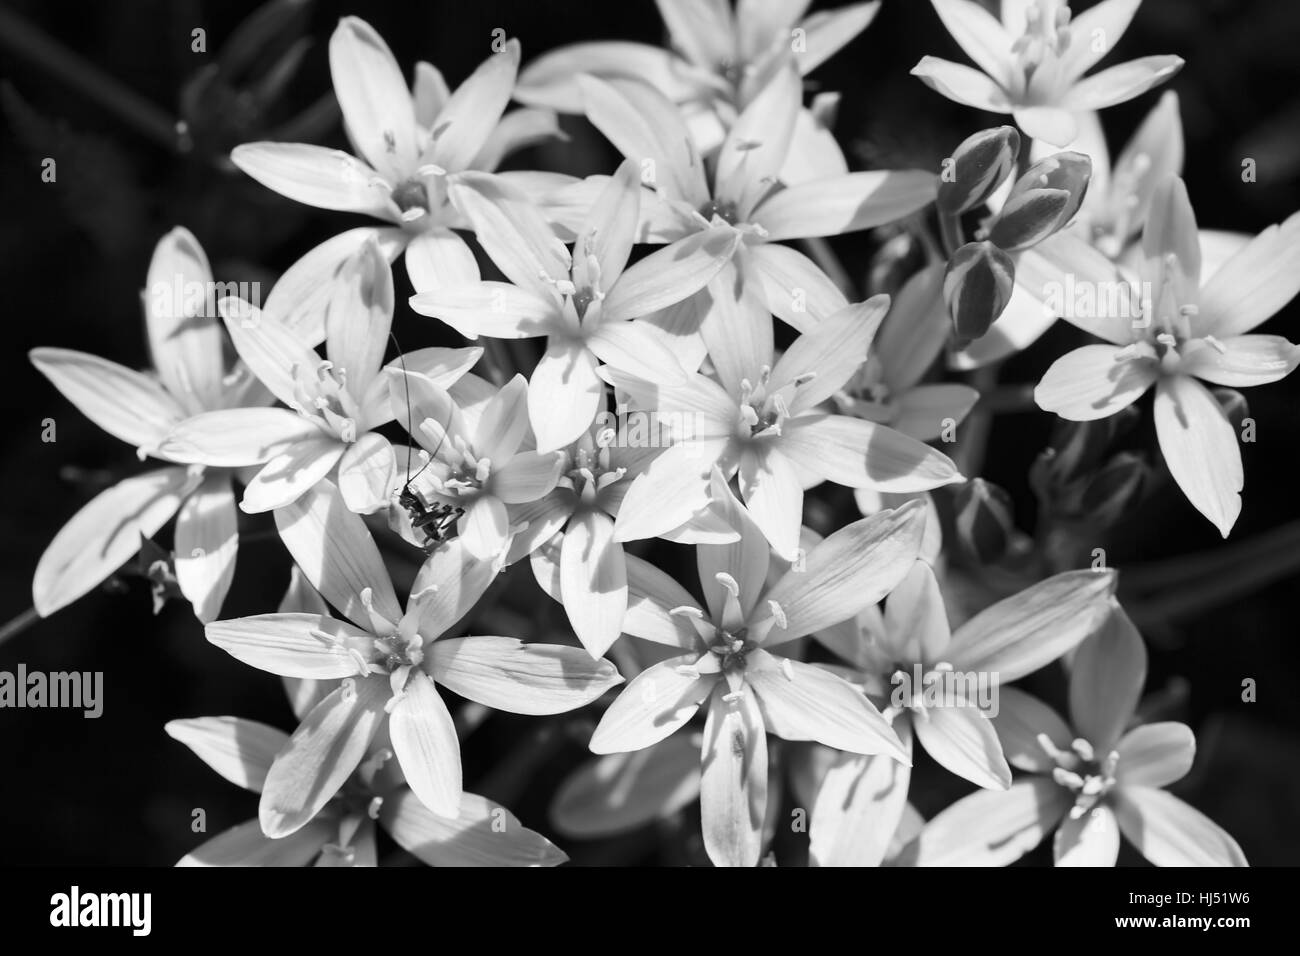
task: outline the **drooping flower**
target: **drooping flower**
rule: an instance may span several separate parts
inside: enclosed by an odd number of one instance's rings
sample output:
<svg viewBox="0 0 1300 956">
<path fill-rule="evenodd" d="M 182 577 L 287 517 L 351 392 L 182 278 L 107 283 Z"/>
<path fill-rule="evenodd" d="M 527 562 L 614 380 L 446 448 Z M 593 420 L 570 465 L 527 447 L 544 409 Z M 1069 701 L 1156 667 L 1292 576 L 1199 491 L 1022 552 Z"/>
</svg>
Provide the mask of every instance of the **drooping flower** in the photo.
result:
<svg viewBox="0 0 1300 956">
<path fill-rule="evenodd" d="M 370 25 L 356 17 L 342 18 L 330 41 L 330 68 L 346 131 L 359 157 L 321 146 L 265 142 L 241 145 L 232 152 L 231 161 L 248 175 L 286 197 L 319 208 L 365 214 L 392 225 L 353 228 L 323 243 L 300 260 L 289 278 L 299 293 L 298 304 L 304 316 L 319 315 L 318 291 L 339 265 L 368 241 L 377 241 L 390 261 L 405 250 L 408 273 L 416 289 L 433 288 L 445 282 L 469 283 L 480 278 L 472 251 L 453 229 L 466 227 L 449 198 L 449 188 L 465 170 L 492 171 L 507 153 L 557 132 L 553 112 L 528 108 L 503 115 L 513 90 L 520 57 L 519 42 L 512 40 L 495 52 L 452 94 L 440 72 L 427 62 L 417 63 L 413 88 L 409 89 L 387 44 Z M 555 174 L 505 174 L 523 183 L 555 187 L 572 180 Z M 307 319 L 308 345 L 317 343 L 324 331 Z"/>
<path fill-rule="evenodd" d="M 154 457 L 174 465 L 124 479 L 89 502 L 57 534 L 40 559 L 32 585 L 36 611 L 45 617 L 78 599 L 106 579 L 139 549 L 142 536 L 151 537 L 176 515 L 175 562 L 178 584 L 201 622 L 215 619 L 232 581 L 238 545 L 237 516 L 230 469 L 186 467 L 187 459 L 174 457 L 161 447 L 173 426 L 206 411 L 244 405 L 264 405 L 272 400 L 242 361 L 225 369 L 221 330 L 207 297 L 214 284 L 207 258 L 193 234 L 178 226 L 160 240 L 153 254 L 143 299 L 148 342 L 155 373 L 142 373 L 89 354 L 66 349 L 38 348 L 29 353 L 33 363 L 76 408 L 107 432 L 137 448 L 140 458 Z"/>
<path fill-rule="evenodd" d="M 669 34 L 668 49 L 628 41 L 598 41 L 577 43 L 548 52 L 522 69 L 515 95 L 519 102 L 575 114 L 584 111 L 579 75 L 639 80 L 653 85 L 679 107 L 700 152 L 706 155 L 718 147 L 739 115 L 791 56 L 800 76 L 805 76 L 859 35 L 874 18 L 881 4 L 877 2 L 853 3 L 807 15 L 808 0 L 776 4 L 741 3 L 734 11 L 728 0 L 656 0 Z M 836 94 L 822 93 L 813 110 L 799 109 L 791 150 L 781 168 L 781 179 L 788 183 L 848 172 L 844 157 L 821 117 L 838 99 Z"/>
<path fill-rule="evenodd" d="M 695 372 L 683 385 L 655 385 L 607 369 L 607 378 L 630 396 L 632 407 L 689 417 L 691 431 L 653 461 L 631 485 L 614 528 L 616 539 L 625 541 L 654 536 L 680 525 L 708 503 L 710 470 L 716 463 L 727 479 L 737 474 L 749 513 L 781 556 L 792 558 L 798 542 L 804 491 L 827 479 L 850 487 L 905 492 L 926 490 L 963 480 L 949 457 L 891 428 L 857 418 L 818 411 L 818 406 L 839 391 L 861 363 L 889 304 L 886 295 L 841 310 L 798 338 L 778 360 L 774 354 L 771 317 L 751 286 L 746 283 L 736 306 L 712 310 L 702 329 L 719 381 Z"/>
<path fill-rule="evenodd" d="M 1033 393 L 1039 406 L 1074 421 L 1089 421 L 1114 415 L 1155 386 L 1155 421 L 1160 447 L 1172 475 L 1191 503 L 1227 537 L 1240 512 L 1243 471 L 1236 431 L 1213 395 L 1199 380 L 1233 388 L 1277 382 L 1300 364 L 1300 349 L 1280 336 L 1247 334 L 1278 311 L 1300 290 L 1300 213 L 1264 231 L 1210 275 L 1203 278 L 1200 237 L 1183 180 L 1172 176 L 1157 188 L 1143 233 L 1140 315 L 1126 314 L 1102 304 L 1093 312 L 1065 316 L 1073 323 L 1109 343 L 1085 346 L 1055 361 Z"/>
<path fill-rule="evenodd" d="M 511 522 L 510 505 L 526 505 L 544 498 L 557 484 L 565 458 L 563 451 L 539 452 L 532 448 L 526 404 L 527 383 L 520 374 L 471 408 L 462 406 L 432 379 L 415 371 L 392 375 L 389 380 L 390 401 L 395 415 L 423 450 L 418 470 L 408 478 L 395 469 L 389 495 L 408 489 L 428 507 L 445 507 L 454 515 L 458 537 L 469 553 L 484 561 L 505 561 L 513 533 L 523 528 Z"/>
<path fill-rule="evenodd" d="M 673 305 L 697 292 L 726 265 L 739 238 L 729 226 L 718 226 L 678 241 L 625 269 L 635 238 L 642 194 L 637 163 L 627 159 L 604 187 L 580 230 L 571 257 L 542 215 L 524 196 L 487 177 L 465 177 L 452 191 L 475 228 L 477 237 L 511 283 L 489 282 L 445 286 L 415 295 L 410 302 L 415 311 L 442 319 L 466 336 L 512 338 L 547 336 L 547 348 L 529 379 L 528 410 L 540 451 L 551 451 L 572 443 L 590 425 L 604 399 L 604 386 L 596 372 L 601 361 L 651 381 L 670 383 L 683 379 L 679 358 L 642 324 L 630 320 Z"/>
<path fill-rule="evenodd" d="M 261 466 L 246 487 L 240 508 L 252 514 L 283 507 L 333 473 L 348 505 L 359 513 L 371 513 L 387 505 L 395 467 L 391 443 L 372 429 L 394 420 L 387 379 L 381 368 L 390 333 L 394 304 L 391 272 L 376 242 L 370 241 L 346 261 L 332 287 L 325 318 L 327 359 L 322 359 L 296 331 L 276 317 L 236 298 L 224 299 L 219 307 L 236 350 L 265 386 L 290 408 L 229 408 L 192 417 L 173 428 L 161 447 L 176 460 L 227 467 Z M 477 362 L 483 350 L 429 348 L 399 357 L 388 366 L 416 370 L 448 386 Z"/>
<path fill-rule="evenodd" d="M 1117 604 L 1100 629 L 1082 644 L 1072 664 L 1069 697 L 1070 725 L 1047 705 L 1016 689 L 1004 689 L 995 724 L 1010 764 L 1033 775 L 1002 792 L 982 791 L 960 800 L 930 821 L 908 852 L 915 865 L 1005 865 L 1021 857 L 1055 829 L 1054 855 L 1057 866 L 1114 866 L 1122 834 L 1156 866 L 1246 866 L 1246 860 L 1234 839 L 1193 807 L 1161 789 L 1184 777 L 1192 765 L 1196 745 L 1191 729 L 1181 723 L 1165 722 L 1129 727 L 1145 680 L 1147 657 L 1142 638 Z"/>
<path fill-rule="evenodd" d="M 991 719 L 1006 685 L 1052 662 L 1092 634 L 1108 615 L 1116 576 L 1110 571 L 1076 571 L 1061 573 L 987 608 L 952 633 L 936 577 L 925 561 L 918 561 L 887 598 L 883 613 L 875 606 L 814 636 L 853 666 L 851 671 L 838 671 L 864 691 L 881 708 L 910 755 L 913 736 L 941 766 L 983 787 L 999 791 L 1009 788 L 1012 776 Z M 905 764 L 844 752 L 827 772 L 811 813 L 810 832 L 812 858 L 820 865 L 879 865 L 897 827 L 909 792 L 910 768 Z M 961 681 L 952 681 L 953 700 L 943 694 L 944 672 L 961 675 Z M 926 681 L 939 688 L 927 704 Z"/>
<path fill-rule="evenodd" d="M 849 617 L 883 597 L 906 573 L 920 548 L 922 510 L 917 504 L 851 523 L 809 551 L 804 561 L 767 586 L 770 545 L 715 473 L 713 483 L 728 520 L 741 534 L 731 545 L 698 545 L 696 553 L 706 600 L 704 609 L 676 582 L 644 561 L 628 557 L 629 605 L 623 630 L 636 637 L 679 648 L 682 653 L 641 672 L 608 707 L 589 745 L 598 755 L 646 749 L 680 729 L 708 702 L 701 756 L 701 808 L 706 849 L 716 865 L 754 866 L 759 860 L 767 791 L 767 731 L 789 740 L 812 740 L 853 753 L 880 753 L 907 760 L 897 737 L 867 698 L 828 670 L 773 653 L 778 646 Z"/>
<path fill-rule="evenodd" d="M 843 293 L 808 256 L 779 243 L 783 240 L 833 236 L 889 223 L 918 210 L 934 200 L 937 176 L 920 170 L 844 172 L 789 185 L 780 181 L 781 166 L 790 149 L 802 95 L 798 73 L 789 64 L 777 71 L 735 121 L 711 166 L 706 167 L 673 102 L 653 87 L 638 80 L 579 77 L 587 117 L 625 157 L 640 165 L 643 181 L 656 191 L 642 200 L 642 241 L 670 242 L 726 224 L 741 234 L 732 258 L 746 282 L 761 291 L 771 312 L 803 332 L 847 304 Z M 701 292 L 690 300 L 698 305 L 697 321 L 708 310 L 710 295 Z M 588 191 L 602 187 L 600 177 L 591 177 L 580 189 Z M 727 284 L 716 280 L 709 288 L 715 292 Z"/>
<path fill-rule="evenodd" d="M 371 742 L 356 770 L 308 824 L 283 838 L 267 838 L 258 819 L 252 819 L 217 834 L 179 860 L 177 866 L 376 866 L 376 822 L 403 848 L 430 866 L 556 866 L 568 857 L 543 836 L 527 828 L 505 808 L 477 794 L 463 793 L 456 818 L 432 814 L 406 786 L 383 728 Z M 290 735 L 260 722 L 229 716 L 170 721 L 164 729 L 232 784 L 260 794 L 277 754 L 289 744 Z"/>
<path fill-rule="evenodd" d="M 434 813 L 455 818 L 461 805 L 461 766 L 459 745 L 451 717 L 435 685 L 485 705 L 513 713 L 554 714 L 582 707 L 622 680 L 610 663 L 594 660 L 581 648 L 523 643 L 513 638 L 493 636 L 452 638 L 443 636 L 472 608 L 495 577 L 499 565 L 477 560 L 455 539 L 435 551 L 421 568 L 403 613 L 377 547 L 360 517 L 346 508 L 335 486 L 324 480 L 274 515 L 282 540 L 307 579 L 346 620 L 319 613 L 276 613 L 215 622 L 206 627 L 208 640 L 247 664 L 284 677 L 342 681 L 312 708 L 272 764 L 266 777 L 259 814 L 264 834 L 274 839 L 291 834 L 308 824 L 356 770 L 380 729 L 386 725 L 396 759 L 414 795 Z"/>
<path fill-rule="evenodd" d="M 1077 136 L 1076 113 L 1101 109 L 1128 101 L 1172 77 L 1184 63 L 1178 56 L 1149 56 L 1113 66 L 1087 77 L 1083 76 L 1112 49 L 1127 28 L 1142 0 L 1104 0 L 1072 19 L 1066 0 L 1003 0 L 1001 21 L 974 0 L 931 0 L 946 29 L 980 69 L 927 55 L 911 72 L 949 99 L 990 112 L 1011 114 L 1027 135 L 1063 147 Z"/>
</svg>

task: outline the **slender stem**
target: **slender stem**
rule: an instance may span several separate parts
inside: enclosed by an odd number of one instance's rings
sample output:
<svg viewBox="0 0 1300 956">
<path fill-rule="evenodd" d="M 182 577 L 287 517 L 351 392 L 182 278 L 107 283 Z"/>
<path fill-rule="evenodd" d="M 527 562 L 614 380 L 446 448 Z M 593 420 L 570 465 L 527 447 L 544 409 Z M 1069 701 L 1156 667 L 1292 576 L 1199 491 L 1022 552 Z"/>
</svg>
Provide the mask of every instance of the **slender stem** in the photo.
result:
<svg viewBox="0 0 1300 956">
<path fill-rule="evenodd" d="M 13 618 L 0 628 L 0 645 L 9 639 L 20 634 L 42 618 L 33 606 Z"/>
<path fill-rule="evenodd" d="M 10 9 L 0 5 L 0 46 L 16 57 L 24 59 L 100 106 L 154 142 L 173 152 L 181 151 L 182 139 L 177 127 L 177 121 L 155 105 L 57 41 Z"/>
<path fill-rule="evenodd" d="M 1197 554 L 1141 565 L 1127 567 L 1124 572 L 1125 589 L 1137 593 L 1192 585 L 1199 591 L 1203 581 L 1221 579 L 1232 569 L 1254 568 L 1261 586 L 1300 567 L 1300 521 L 1294 521 L 1245 540 Z"/>
<path fill-rule="evenodd" d="M 820 237 L 801 239 L 800 244 L 850 302 L 857 299 L 855 284 L 826 240 Z"/>
<path fill-rule="evenodd" d="M 946 254 L 944 258 L 950 258 L 964 243 L 961 226 L 960 218 L 957 214 L 940 211 L 938 217 L 942 242 Z"/>
<path fill-rule="evenodd" d="M 992 409 L 985 402 L 979 401 L 964 423 L 956 454 L 957 463 L 968 480 L 977 477 L 981 472 L 987 448 L 993 415 Z M 982 396 L 993 392 L 997 383 L 998 365 L 994 364 L 975 369 L 969 382 Z"/>
</svg>

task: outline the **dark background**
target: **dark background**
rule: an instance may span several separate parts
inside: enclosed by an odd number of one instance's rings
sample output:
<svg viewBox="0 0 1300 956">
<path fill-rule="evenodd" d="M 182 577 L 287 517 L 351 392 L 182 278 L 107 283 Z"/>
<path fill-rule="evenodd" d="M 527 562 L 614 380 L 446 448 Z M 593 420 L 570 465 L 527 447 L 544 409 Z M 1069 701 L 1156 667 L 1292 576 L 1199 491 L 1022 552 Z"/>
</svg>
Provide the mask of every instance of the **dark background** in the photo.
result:
<svg viewBox="0 0 1300 956">
<path fill-rule="evenodd" d="M 285 94 L 265 111 L 195 81 L 255 4 L 157 0 L 86 3 L 42 0 L 1 4 L 0 263 L 7 289 L 0 374 L 8 425 L 3 432 L 4 559 L 0 571 L 0 621 L 30 607 L 30 579 L 40 553 L 63 523 L 104 484 L 140 469 L 133 452 L 80 417 L 30 365 L 25 353 L 38 345 L 76 348 L 139 368 L 147 363 L 139 298 L 153 244 L 173 225 L 186 225 L 206 248 L 218 280 L 270 280 L 314 244 L 361 220 L 299 206 L 251 182 L 223 163 L 230 146 L 261 138 L 302 139 L 273 133 L 330 92 L 326 42 L 339 16 L 357 12 L 385 37 L 408 76 L 417 58 L 435 62 L 454 88 L 488 53 L 497 27 L 522 40 L 525 58 L 583 39 L 660 40 L 661 24 L 650 0 L 624 2 L 312 3 L 302 19 L 312 43 Z M 293 727 L 276 679 L 244 667 L 208 644 L 186 605 L 171 603 L 155 618 L 145 582 L 125 576 L 118 593 L 95 592 L 0 646 L 0 669 L 105 671 L 105 715 L 94 721 L 66 711 L 0 710 L 0 863 L 171 863 L 204 838 L 189 831 L 192 808 L 206 809 L 209 835 L 256 814 L 256 798 L 225 783 L 162 731 L 169 718 L 232 714 Z M 1172 789 L 1228 828 L 1257 866 L 1300 861 L 1300 694 L 1296 635 L 1297 547 L 1257 563 L 1266 582 L 1214 610 L 1178 615 L 1177 602 L 1151 630 L 1151 681 L 1163 714 L 1192 724 L 1201 747 L 1193 774 Z M 1300 5 L 1287 0 L 1148 0 L 1105 66 L 1141 55 L 1178 53 L 1188 62 L 1168 86 L 1180 93 L 1187 144 L 1185 175 L 1201 226 L 1256 232 L 1300 209 Z M 997 120 L 949 102 L 907 74 L 925 53 L 966 61 L 926 2 L 888 0 L 873 25 L 811 78 L 844 94 L 836 131 L 853 166 L 936 166 L 962 137 Z M 502 799 L 529 825 L 545 831 L 549 794 L 584 752 L 581 738 L 547 722 L 497 714 L 466 741 L 466 787 Z M 1247 392 L 1259 440 L 1243 447 L 1248 484 L 1233 543 L 1300 519 L 1295 450 L 1300 439 L 1300 377 Z M 169 121 L 187 115 L 195 148 L 180 154 L 146 124 L 129 124 L 64 81 L 13 18 L 76 54 L 74 62 L 112 76 Z M 1164 484 L 1133 515 L 1122 559 L 1140 561 L 1226 547 L 1172 485 Z M 1035 520 L 1023 476 L 1049 435 L 1049 416 L 1040 413 L 999 418 L 985 471 L 1016 494 L 1023 527 Z M 225 616 L 270 611 L 287 581 L 287 563 L 273 539 L 245 543 Z M 579 862 L 695 862 L 699 851 L 688 812 L 675 841 L 650 831 L 593 845 L 557 840 Z M 613 168 L 608 148 L 576 121 L 571 144 L 519 155 L 513 165 L 585 174 Z M 1003 382 L 1032 382 L 1074 340 L 1063 325 L 1004 369 Z M 1114 155 L 1160 94 L 1155 91 L 1104 113 Z M 405 306 L 400 267 L 397 334 L 406 348 L 452 342 Z M 873 241 L 861 235 L 834 243 L 853 275 L 864 276 Z M 930 817 L 961 790 L 950 778 L 922 791 L 921 809 Z M 1300 341 L 1300 313 L 1294 303 L 1263 329 Z M 301 140 L 346 145 L 325 104 L 324 133 Z M 41 183 L 41 158 L 57 157 L 58 183 Z M 41 420 L 57 419 L 58 443 L 41 443 Z M 1240 702 L 1241 680 L 1258 681 L 1258 703 Z M 1258 160 L 1258 182 L 1241 183 L 1241 160 Z M 207 30 L 207 53 L 191 53 L 191 29 Z M 248 534 L 266 530 L 269 521 L 249 521 Z"/>
</svg>

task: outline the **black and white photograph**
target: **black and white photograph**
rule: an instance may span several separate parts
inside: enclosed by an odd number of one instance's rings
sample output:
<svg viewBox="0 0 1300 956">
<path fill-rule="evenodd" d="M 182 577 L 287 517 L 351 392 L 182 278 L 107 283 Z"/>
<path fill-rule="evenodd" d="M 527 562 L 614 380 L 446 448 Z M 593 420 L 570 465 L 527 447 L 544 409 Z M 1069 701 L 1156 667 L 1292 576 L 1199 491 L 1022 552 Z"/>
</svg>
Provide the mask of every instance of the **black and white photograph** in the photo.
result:
<svg viewBox="0 0 1300 956">
<path fill-rule="evenodd" d="M 0 866 L 61 869 L 25 923 L 147 936 L 164 903 L 113 891 L 112 869 L 219 868 L 1107 868 L 1129 875 L 980 878 L 989 913 L 1010 905 L 1005 881 L 1100 933 L 1152 926 L 1230 934 L 1253 925 L 1247 883 L 1152 868 L 1275 868 L 1300 864 L 1300 494 L 1300 5 L 1289 0 L 449 0 L 350 4 L 340 0 L 4 0 L 0 5 L 0 252 L 7 288 L 0 662 Z M 943 875 L 881 874 L 867 885 L 936 893 Z M 382 883 L 386 896 L 445 884 L 407 872 Z M 571 877 L 537 875 L 528 887 L 572 894 Z"/>
</svg>

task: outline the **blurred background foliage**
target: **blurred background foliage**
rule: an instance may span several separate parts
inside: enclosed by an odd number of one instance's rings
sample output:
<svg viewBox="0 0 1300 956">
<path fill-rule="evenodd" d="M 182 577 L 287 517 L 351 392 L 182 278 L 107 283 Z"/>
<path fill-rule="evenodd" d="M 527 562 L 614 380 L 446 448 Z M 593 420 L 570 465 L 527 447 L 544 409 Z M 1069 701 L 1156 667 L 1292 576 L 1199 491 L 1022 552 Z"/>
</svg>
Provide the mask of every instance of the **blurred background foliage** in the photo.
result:
<svg viewBox="0 0 1300 956">
<path fill-rule="evenodd" d="M 385 37 L 408 74 L 417 59 L 433 61 L 455 86 L 487 55 L 495 28 L 522 39 L 525 61 L 559 45 L 590 39 L 661 40 L 663 30 L 651 0 L 370 2 L 361 8 L 334 0 L 277 3 L 145 0 L 96 5 L 69 0 L 6 0 L 0 7 L 0 266 L 9 293 L 0 363 L 9 426 L 2 431 L 5 558 L 0 569 L 0 620 L 24 613 L 37 558 L 58 529 L 100 487 L 139 468 L 134 453 L 79 416 L 30 366 L 25 353 L 37 345 L 77 348 L 139 368 L 147 362 L 139 298 L 153 244 L 175 224 L 189 227 L 207 250 L 218 280 L 270 282 L 300 254 L 358 220 L 284 200 L 233 170 L 226 154 L 237 143 L 268 138 L 345 146 L 329 81 L 326 43 L 340 15 L 361 14 Z M 67 711 L 0 710 L 0 863 L 170 864 L 205 837 L 191 831 L 192 809 L 204 809 L 208 836 L 256 814 L 256 797 L 229 786 L 162 731 L 169 718 L 231 714 L 292 727 L 277 679 L 244 667 L 208 644 L 187 606 L 171 603 L 154 617 L 146 581 L 127 575 L 0 646 L 0 669 L 102 670 L 105 705 L 98 721 Z M 1195 769 L 1175 790 L 1230 831 L 1256 866 L 1300 861 L 1300 644 L 1295 640 L 1300 520 L 1300 376 L 1248 393 L 1258 441 L 1243 446 L 1247 482 L 1243 514 L 1226 545 L 1170 483 L 1158 484 L 1107 544 L 1110 563 L 1120 567 L 1190 554 L 1221 553 L 1247 578 L 1216 608 L 1193 599 L 1214 583 L 1157 589 L 1144 626 L 1152 656 L 1147 713 L 1191 723 L 1200 743 Z M 1181 97 L 1188 186 L 1202 227 L 1257 232 L 1300 207 L 1300 5 L 1287 0 L 1147 0 L 1110 60 L 1176 52 L 1188 62 L 1170 85 Z M 934 167 L 965 135 L 999 120 L 953 104 L 907 74 L 925 53 L 965 60 L 926 2 L 887 0 L 872 26 L 811 77 L 811 88 L 843 91 L 836 131 L 854 167 Z M 539 719 L 493 714 L 473 731 L 464 748 L 467 787 L 505 802 L 528 825 L 548 833 L 579 863 L 698 863 L 703 859 L 695 811 L 622 837 L 581 843 L 553 834 L 546 808 L 561 779 L 582 761 L 592 715 Z M 1028 469 L 1049 440 L 1051 417 L 1036 411 L 997 417 L 984 474 L 1013 494 L 1020 528 L 1035 527 Z M 287 561 L 264 521 L 250 521 L 226 617 L 271 610 L 287 583 Z M 518 566 L 499 587 L 513 597 L 477 626 L 537 638 L 563 626 L 563 616 Z M 580 120 L 564 120 L 571 139 L 519 154 L 509 165 L 587 174 L 613 169 L 613 151 Z M 1062 323 L 1001 371 L 1002 383 L 1031 383 L 1081 335 Z M 963 782 L 923 763 L 914 777 L 914 800 L 928 818 L 963 792 Z M 394 330 L 405 348 L 452 343 L 454 337 L 400 304 Z M 1155 102 L 1155 92 L 1105 112 L 1113 155 Z M 882 236 L 856 235 L 832 243 L 851 273 L 864 279 Z M 696 587 L 687 551 L 660 543 L 648 556 Z M 1300 342 L 1300 305 L 1293 303 L 1263 329 Z M 1031 690 L 1060 701 L 1062 676 L 1053 668 L 1031 681 Z M 1247 562 L 1229 551 L 1264 534 L 1276 541 Z M 800 838 L 781 827 L 777 855 L 797 862 Z M 1239 171 L 1246 156 L 1258 162 L 1257 182 L 1243 183 Z M 57 182 L 40 181 L 44 157 L 57 159 Z M 1240 701 L 1245 678 L 1258 682 L 1258 702 Z M 57 421 L 57 443 L 41 443 L 45 418 Z M 205 30 L 206 52 L 193 51 L 193 30 Z"/>
</svg>

